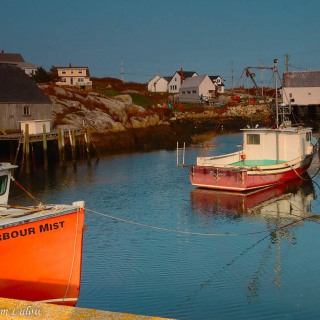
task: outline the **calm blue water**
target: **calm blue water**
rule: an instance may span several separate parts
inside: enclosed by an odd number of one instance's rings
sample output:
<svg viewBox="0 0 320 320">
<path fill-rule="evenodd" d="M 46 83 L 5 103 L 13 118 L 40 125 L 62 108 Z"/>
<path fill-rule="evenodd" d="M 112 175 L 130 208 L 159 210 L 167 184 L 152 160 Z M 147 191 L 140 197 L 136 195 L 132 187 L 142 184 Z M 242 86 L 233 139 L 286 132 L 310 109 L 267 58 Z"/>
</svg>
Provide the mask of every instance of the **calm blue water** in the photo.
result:
<svg viewBox="0 0 320 320">
<path fill-rule="evenodd" d="M 319 213 L 319 203 L 317 199 L 319 178 L 315 176 L 315 182 L 288 194 L 283 200 L 276 202 L 270 199 L 262 206 L 250 209 L 250 202 L 259 198 L 249 197 L 245 198 L 194 189 L 189 182 L 188 169 L 176 167 L 176 153 L 172 151 L 157 151 L 157 152 L 110 156 L 88 166 L 85 162 L 78 164 L 77 168 L 69 167 L 52 169 L 47 173 L 38 172 L 36 177 L 17 179 L 38 198 L 50 203 L 70 203 L 75 200 L 86 200 L 86 224 L 88 228 L 84 237 L 82 280 L 81 291 L 78 306 L 120 312 L 184 319 L 314 319 L 320 316 L 319 294 L 320 288 L 318 276 L 320 271 L 320 226 L 318 221 L 306 220 L 274 232 L 274 229 L 299 219 L 311 211 L 315 214 Z M 214 146 L 214 153 L 237 151 L 236 144 L 242 143 L 240 134 L 226 134 L 214 138 L 211 142 Z M 201 152 L 200 148 L 187 148 L 186 163 L 190 165 Z M 309 174 L 314 175 L 319 165 L 317 158 Z M 22 200 L 13 190 L 13 201 Z"/>
</svg>

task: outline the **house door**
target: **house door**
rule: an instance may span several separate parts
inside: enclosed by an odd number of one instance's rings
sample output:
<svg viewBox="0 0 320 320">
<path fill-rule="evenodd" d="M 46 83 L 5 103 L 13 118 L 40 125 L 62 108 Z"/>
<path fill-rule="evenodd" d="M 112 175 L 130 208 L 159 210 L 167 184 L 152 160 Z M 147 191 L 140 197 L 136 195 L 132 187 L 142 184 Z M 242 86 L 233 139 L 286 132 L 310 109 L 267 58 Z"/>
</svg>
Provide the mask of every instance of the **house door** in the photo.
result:
<svg viewBox="0 0 320 320">
<path fill-rule="evenodd" d="M 73 77 L 71 77 L 70 81 L 70 85 L 73 85 Z"/>
</svg>

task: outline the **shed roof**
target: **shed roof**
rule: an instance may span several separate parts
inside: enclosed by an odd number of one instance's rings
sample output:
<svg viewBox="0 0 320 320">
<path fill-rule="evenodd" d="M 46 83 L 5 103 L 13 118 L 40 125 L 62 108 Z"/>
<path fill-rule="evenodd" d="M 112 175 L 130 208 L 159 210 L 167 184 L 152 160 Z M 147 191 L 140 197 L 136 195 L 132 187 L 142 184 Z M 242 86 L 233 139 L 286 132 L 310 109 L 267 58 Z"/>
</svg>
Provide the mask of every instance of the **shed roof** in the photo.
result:
<svg viewBox="0 0 320 320">
<path fill-rule="evenodd" d="M 283 76 L 282 87 L 320 87 L 320 71 L 288 71 L 283 73 Z"/>
<path fill-rule="evenodd" d="M 185 80 L 180 87 L 181 89 L 186 88 L 195 87 L 199 87 L 200 85 L 203 81 L 207 75 L 200 75 L 193 77 L 189 77 L 185 79 Z"/>
<path fill-rule="evenodd" d="M 45 104 L 51 104 L 52 102 L 26 73 L 21 69 L 16 66 L 10 64 L 4 63 L 0 63 L 0 103 L 30 103 L 34 104 L 38 103 Z"/>
<path fill-rule="evenodd" d="M 0 52 L 0 62 L 10 62 L 14 63 L 21 62 L 25 62 L 21 54 L 13 53 L 8 53 Z"/>
</svg>

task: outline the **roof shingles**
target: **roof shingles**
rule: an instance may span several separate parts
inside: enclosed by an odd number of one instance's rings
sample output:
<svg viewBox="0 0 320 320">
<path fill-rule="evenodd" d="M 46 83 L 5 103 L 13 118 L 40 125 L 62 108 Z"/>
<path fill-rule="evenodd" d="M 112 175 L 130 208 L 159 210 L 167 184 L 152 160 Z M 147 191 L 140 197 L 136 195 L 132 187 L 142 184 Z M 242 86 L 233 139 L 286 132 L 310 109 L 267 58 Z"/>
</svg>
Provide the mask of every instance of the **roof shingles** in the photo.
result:
<svg viewBox="0 0 320 320">
<path fill-rule="evenodd" d="M 25 72 L 19 68 L 13 65 L 4 63 L 0 63 L 0 103 L 18 103 L 41 104 L 51 104 L 52 102 Z"/>
</svg>

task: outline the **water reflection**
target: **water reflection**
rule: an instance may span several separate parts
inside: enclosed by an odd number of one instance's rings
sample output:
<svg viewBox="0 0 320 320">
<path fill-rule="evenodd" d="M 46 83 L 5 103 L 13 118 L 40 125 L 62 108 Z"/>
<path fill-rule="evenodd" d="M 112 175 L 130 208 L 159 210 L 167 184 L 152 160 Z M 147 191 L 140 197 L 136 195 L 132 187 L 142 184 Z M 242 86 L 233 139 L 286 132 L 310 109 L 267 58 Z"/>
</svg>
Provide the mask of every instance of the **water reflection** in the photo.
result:
<svg viewBox="0 0 320 320">
<path fill-rule="evenodd" d="M 226 215 L 231 217 L 244 215 L 254 218 L 263 219 L 267 221 L 283 219 L 299 219 L 311 213 L 311 202 L 316 196 L 312 181 L 309 179 L 303 181 L 299 179 L 285 184 L 280 184 L 276 186 L 248 193 L 241 193 L 203 189 L 193 189 L 190 194 L 192 210 L 196 213 L 204 215 L 212 215 L 212 219 L 220 215 Z"/>
<path fill-rule="evenodd" d="M 276 288 L 282 286 L 282 276 L 284 272 L 281 259 L 283 254 L 282 247 L 286 242 L 286 250 L 288 245 L 295 245 L 297 241 L 295 234 L 296 228 L 303 226 L 304 222 L 312 213 L 312 201 L 317 197 L 311 179 L 301 181 L 300 179 L 292 182 L 261 190 L 249 193 L 235 193 L 224 191 L 220 191 L 201 189 L 193 189 L 190 194 L 192 211 L 196 214 L 205 216 L 207 220 L 210 219 L 218 221 L 222 219 L 231 222 L 242 219 L 258 221 L 265 225 L 266 235 L 262 235 L 260 239 L 248 247 L 224 266 L 221 271 L 223 272 L 237 261 L 249 254 L 252 249 L 264 242 L 265 245 L 263 249 L 259 250 L 259 254 L 255 269 L 249 276 L 247 286 L 247 302 L 252 303 L 258 301 L 261 283 L 261 279 L 268 272 L 271 260 L 273 267 L 273 273 L 271 281 Z M 212 275 L 206 282 L 207 284 L 214 281 L 216 275 Z"/>
</svg>

